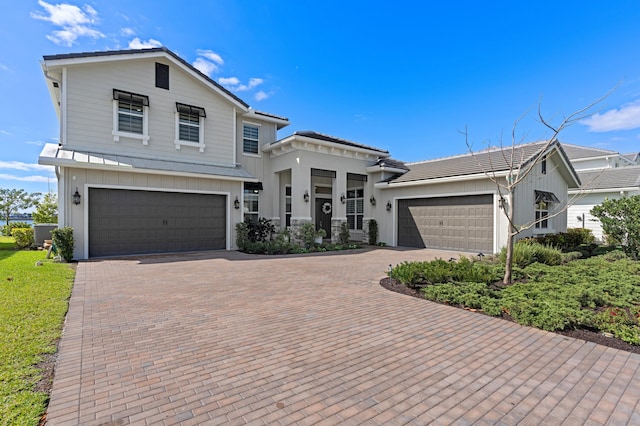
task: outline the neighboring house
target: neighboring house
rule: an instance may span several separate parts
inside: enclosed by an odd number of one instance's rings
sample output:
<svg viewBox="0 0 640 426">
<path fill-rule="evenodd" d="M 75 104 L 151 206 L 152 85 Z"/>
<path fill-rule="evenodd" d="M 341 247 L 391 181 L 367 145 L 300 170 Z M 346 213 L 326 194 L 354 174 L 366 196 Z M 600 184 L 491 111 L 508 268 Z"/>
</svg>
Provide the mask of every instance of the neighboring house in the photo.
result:
<svg viewBox="0 0 640 426">
<path fill-rule="evenodd" d="M 564 207 L 568 188 L 577 188 L 580 182 L 559 143 L 552 144 L 543 152 L 544 142 L 515 147 L 523 169 L 536 165 L 527 182 L 517 188 L 514 200 L 501 196 L 484 171 L 506 180 L 508 174 L 504 157 L 511 149 L 409 164 L 393 160 L 388 151 L 311 131 L 299 131 L 278 140 L 277 132 L 290 124 L 287 118 L 250 109 L 249 105 L 167 49 L 157 48 L 44 56 L 42 66 L 60 123 L 60 143 L 45 145 L 38 163 L 55 166 L 58 179 L 59 225 L 74 227 L 76 259 L 142 253 L 154 253 L 235 248 L 235 224 L 264 216 L 280 228 L 289 227 L 294 231 L 307 221 L 326 230 L 329 238 L 337 241 L 341 224 L 348 223 L 352 240 L 366 241 L 369 222 L 375 218 L 379 227 L 379 240 L 392 245 L 440 248 L 463 251 L 497 252 L 506 242 L 507 220 L 500 207 L 505 203 L 516 202 L 516 223 L 531 223 L 536 217 L 544 219 L 521 236 L 566 230 L 566 213 L 552 216 Z M 534 164 L 538 156 L 546 161 Z"/>
<path fill-rule="evenodd" d="M 568 211 L 568 228 L 584 228 L 591 229 L 597 240 L 603 242 L 604 236 L 600 221 L 590 214 L 590 209 L 608 199 L 613 199 L 640 194 L 640 166 L 638 153 L 627 154 L 623 155 L 615 151 L 564 144 L 563 146 L 579 176 L 582 183 L 581 188 L 569 190 L 570 204 Z"/>
</svg>

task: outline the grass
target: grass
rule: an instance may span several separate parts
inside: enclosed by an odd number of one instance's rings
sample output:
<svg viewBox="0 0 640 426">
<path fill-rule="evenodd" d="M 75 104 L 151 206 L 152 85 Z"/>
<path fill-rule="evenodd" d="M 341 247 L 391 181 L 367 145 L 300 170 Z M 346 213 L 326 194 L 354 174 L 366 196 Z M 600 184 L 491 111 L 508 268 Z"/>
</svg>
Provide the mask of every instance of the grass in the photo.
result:
<svg viewBox="0 0 640 426">
<path fill-rule="evenodd" d="M 45 251 L 16 251 L 12 238 L 0 237 L 0 425 L 37 425 L 46 408 L 49 396 L 46 392 L 37 391 L 36 386 L 42 378 L 42 371 L 36 367 L 46 354 L 56 353 L 55 341 L 60 337 L 64 317 L 67 311 L 75 270 L 68 264 L 55 263 L 45 258 Z M 38 261 L 42 262 L 42 266 L 35 266 Z"/>
</svg>

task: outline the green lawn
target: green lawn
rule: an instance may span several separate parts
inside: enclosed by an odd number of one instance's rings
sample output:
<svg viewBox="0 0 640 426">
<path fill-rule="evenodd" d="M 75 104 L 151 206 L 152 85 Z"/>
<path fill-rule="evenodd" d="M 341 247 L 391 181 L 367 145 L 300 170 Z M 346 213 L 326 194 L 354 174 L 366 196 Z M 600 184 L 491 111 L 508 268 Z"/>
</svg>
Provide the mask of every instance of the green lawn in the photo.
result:
<svg viewBox="0 0 640 426">
<path fill-rule="evenodd" d="M 42 377 L 41 372 L 34 366 L 42 360 L 44 354 L 56 352 L 55 341 L 60 337 L 63 322 L 67 309 L 75 272 L 71 265 L 58 263 L 45 259 L 46 251 L 15 251 L 12 239 L 0 236 L 0 425 L 37 425 L 46 408 L 49 394 L 35 391 L 35 386 Z M 35 266 L 38 261 L 42 262 L 42 266 Z"/>
</svg>

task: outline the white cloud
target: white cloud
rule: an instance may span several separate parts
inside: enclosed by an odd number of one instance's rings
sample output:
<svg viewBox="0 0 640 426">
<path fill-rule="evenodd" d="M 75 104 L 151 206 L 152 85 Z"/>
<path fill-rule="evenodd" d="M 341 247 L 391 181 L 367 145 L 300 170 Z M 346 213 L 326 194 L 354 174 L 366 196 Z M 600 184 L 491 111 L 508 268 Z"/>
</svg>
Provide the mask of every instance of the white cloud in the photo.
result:
<svg viewBox="0 0 640 426">
<path fill-rule="evenodd" d="M 128 45 L 129 49 L 142 49 L 159 47 L 163 46 L 161 42 L 154 39 L 150 39 L 146 41 L 140 39 L 140 38 L 137 37 L 130 41 Z"/>
<path fill-rule="evenodd" d="M 0 174 L 0 179 L 5 180 L 11 180 L 27 182 L 34 182 L 47 183 L 51 182 L 51 177 L 43 176 L 19 176 L 8 174 Z"/>
<path fill-rule="evenodd" d="M 218 72 L 219 68 L 216 64 L 201 57 L 199 57 L 193 62 L 193 66 L 204 74 L 210 77 L 212 73 Z"/>
<path fill-rule="evenodd" d="M 622 105 L 619 109 L 612 109 L 601 114 L 597 113 L 581 121 L 581 124 L 588 126 L 590 132 L 604 132 L 618 130 L 628 130 L 640 128 L 640 100 Z"/>
<path fill-rule="evenodd" d="M 220 55 L 210 50 L 197 49 L 197 55 L 201 56 L 212 62 L 219 65 L 223 65 L 224 61 Z"/>
<path fill-rule="evenodd" d="M 27 141 L 26 144 L 38 146 L 42 146 L 46 143 L 42 141 Z"/>
<path fill-rule="evenodd" d="M 219 83 L 226 87 L 230 90 L 235 92 L 239 92 L 246 91 L 253 89 L 262 84 L 263 84 L 264 80 L 260 78 L 250 78 L 248 84 L 241 84 L 240 80 L 236 77 L 231 77 L 225 78 L 223 77 L 218 79 Z"/>
<path fill-rule="evenodd" d="M 0 134 L 8 136 L 12 134 L 10 133 L 9 132 L 4 130 L 0 130 Z"/>
<path fill-rule="evenodd" d="M 255 95 L 254 97 L 257 102 L 267 99 L 270 95 L 263 91 L 258 91 Z"/>
<path fill-rule="evenodd" d="M 47 36 L 48 39 L 58 45 L 72 46 L 79 37 L 89 37 L 95 39 L 106 37 L 106 36 L 94 27 L 98 20 L 98 14 L 96 10 L 89 5 L 84 5 L 82 9 L 75 5 L 64 3 L 53 5 L 41 0 L 37 3 L 46 10 L 31 13 L 32 18 L 52 23 L 53 25 L 62 28 L 52 32 L 52 34 Z"/>
<path fill-rule="evenodd" d="M 27 163 L 16 161 L 4 161 L 0 160 L 0 170 L 7 170 L 30 171 L 44 171 L 53 173 L 54 169 L 53 166 L 42 165 L 33 163 Z"/>
<path fill-rule="evenodd" d="M 7 71 L 9 71 L 9 67 L 3 64 L 0 64 L 0 70 Z"/>
<path fill-rule="evenodd" d="M 136 33 L 134 29 L 128 27 L 124 27 L 120 29 L 120 33 L 121 35 L 129 37 L 135 35 Z"/>
<path fill-rule="evenodd" d="M 222 77 L 218 79 L 218 81 L 219 83 L 225 86 L 235 86 L 239 84 L 240 84 L 240 82 L 238 78 L 234 77 L 224 78 L 226 77 Z"/>
</svg>

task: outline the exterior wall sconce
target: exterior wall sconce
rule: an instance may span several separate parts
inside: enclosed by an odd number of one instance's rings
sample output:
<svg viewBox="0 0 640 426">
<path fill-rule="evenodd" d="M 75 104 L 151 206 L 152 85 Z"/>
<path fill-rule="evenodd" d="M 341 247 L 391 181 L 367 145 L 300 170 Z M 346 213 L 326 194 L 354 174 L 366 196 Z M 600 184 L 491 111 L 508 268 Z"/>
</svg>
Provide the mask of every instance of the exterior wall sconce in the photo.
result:
<svg viewBox="0 0 640 426">
<path fill-rule="evenodd" d="M 386 209 L 387 211 L 391 211 L 392 207 L 391 201 L 388 201 L 386 205 Z"/>
<path fill-rule="evenodd" d="M 81 196 L 79 192 L 77 186 L 75 192 L 72 196 L 74 205 L 79 205 L 81 201 Z"/>
<path fill-rule="evenodd" d="M 310 198 L 310 196 L 308 190 L 305 190 L 305 192 L 303 196 L 304 201 L 308 203 Z"/>
<path fill-rule="evenodd" d="M 371 195 L 370 200 L 369 200 L 371 205 L 375 206 L 376 204 L 376 200 L 374 196 L 375 195 Z"/>
<path fill-rule="evenodd" d="M 346 197 L 344 193 L 342 193 L 340 197 L 340 200 L 342 204 L 345 204 L 346 202 Z"/>
<path fill-rule="evenodd" d="M 234 207 L 235 209 L 239 209 L 240 207 L 240 202 L 237 196 L 236 197 L 234 201 Z"/>
</svg>

